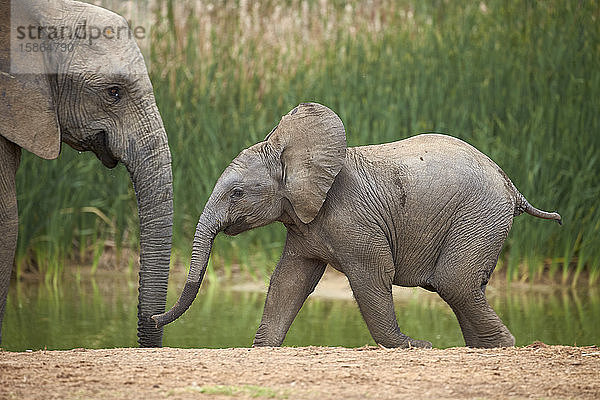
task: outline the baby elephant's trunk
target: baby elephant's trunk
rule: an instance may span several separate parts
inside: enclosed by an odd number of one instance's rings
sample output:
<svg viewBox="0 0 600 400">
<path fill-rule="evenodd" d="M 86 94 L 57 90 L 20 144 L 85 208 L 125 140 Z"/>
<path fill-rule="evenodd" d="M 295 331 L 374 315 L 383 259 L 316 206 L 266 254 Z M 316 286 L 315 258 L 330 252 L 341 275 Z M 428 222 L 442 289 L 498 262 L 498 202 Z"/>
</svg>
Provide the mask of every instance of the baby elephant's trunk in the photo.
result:
<svg viewBox="0 0 600 400">
<path fill-rule="evenodd" d="M 193 244 L 191 263 L 190 268 L 184 288 L 179 298 L 172 308 L 163 314 L 158 314 L 151 317 L 158 328 L 172 322 L 181 316 L 187 310 L 194 300 L 197 294 L 204 276 L 215 236 L 218 230 L 209 229 L 205 223 L 202 215 L 197 226 Z"/>
</svg>

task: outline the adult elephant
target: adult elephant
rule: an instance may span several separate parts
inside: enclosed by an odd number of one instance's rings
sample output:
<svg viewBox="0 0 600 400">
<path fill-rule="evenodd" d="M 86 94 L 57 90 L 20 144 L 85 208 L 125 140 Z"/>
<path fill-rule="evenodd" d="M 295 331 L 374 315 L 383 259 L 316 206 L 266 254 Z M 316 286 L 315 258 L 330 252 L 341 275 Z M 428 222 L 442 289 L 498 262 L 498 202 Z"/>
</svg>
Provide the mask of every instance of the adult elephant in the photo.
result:
<svg viewBox="0 0 600 400">
<path fill-rule="evenodd" d="M 172 183 L 171 160 L 166 133 L 154 97 L 144 60 L 125 19 L 105 9 L 76 1 L 64 0 L 0 0 L 0 275 L 0 325 L 4 312 L 17 238 L 18 218 L 15 188 L 15 176 L 23 148 L 45 159 L 55 159 L 60 152 L 61 140 L 79 151 L 93 151 L 106 167 L 112 168 L 122 161 L 130 174 L 137 198 L 140 224 L 140 276 L 138 315 L 138 343 L 147 347 L 161 346 L 162 330 L 148 321 L 151 315 L 165 311 L 172 233 Z"/>
</svg>

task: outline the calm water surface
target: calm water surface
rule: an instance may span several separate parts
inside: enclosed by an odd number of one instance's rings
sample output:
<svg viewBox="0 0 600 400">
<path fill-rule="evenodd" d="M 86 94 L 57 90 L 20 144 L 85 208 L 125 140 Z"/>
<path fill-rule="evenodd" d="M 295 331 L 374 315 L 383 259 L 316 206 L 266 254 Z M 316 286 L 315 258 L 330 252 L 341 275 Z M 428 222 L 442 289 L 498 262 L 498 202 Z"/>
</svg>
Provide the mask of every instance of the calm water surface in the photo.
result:
<svg viewBox="0 0 600 400">
<path fill-rule="evenodd" d="M 11 283 L 3 329 L 3 348 L 7 350 L 93 348 L 127 347 L 136 346 L 136 326 L 137 282 L 116 272 L 112 275 L 75 279 L 64 279 L 55 286 L 42 283 Z M 538 340 L 549 344 L 586 345 L 600 344 L 600 293 L 596 290 L 565 290 L 546 288 L 542 291 L 513 288 L 490 290 L 488 295 L 494 308 L 515 336 L 518 345 L 526 345 Z M 165 328 L 164 345 L 174 347 L 205 347 L 214 348 L 250 346 L 261 317 L 265 293 L 237 292 L 218 281 L 211 284 L 204 284 L 198 297 L 189 310 L 178 320 Z M 331 300 L 310 297 L 307 301 L 290 329 L 284 345 L 293 346 L 321 345 L 354 347 L 374 345 L 354 300 Z M 435 294 L 419 289 L 407 289 L 407 296 L 396 302 L 396 311 L 401 329 L 410 336 L 431 341 L 435 347 L 441 348 L 464 345 L 459 326 L 453 313 Z M 168 305 L 174 304 L 182 284 L 170 283 Z"/>
</svg>

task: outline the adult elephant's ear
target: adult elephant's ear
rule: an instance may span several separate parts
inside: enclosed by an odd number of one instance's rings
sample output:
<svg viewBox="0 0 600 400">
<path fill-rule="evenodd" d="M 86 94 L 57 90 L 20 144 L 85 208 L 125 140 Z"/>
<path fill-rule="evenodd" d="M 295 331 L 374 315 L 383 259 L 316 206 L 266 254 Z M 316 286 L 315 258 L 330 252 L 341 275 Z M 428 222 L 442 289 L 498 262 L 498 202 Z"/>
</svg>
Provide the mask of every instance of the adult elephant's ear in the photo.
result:
<svg viewBox="0 0 600 400">
<path fill-rule="evenodd" d="M 0 135 L 33 153 L 45 159 L 52 159 L 57 157 L 60 151 L 60 132 L 51 89 L 48 77 L 43 71 L 45 64 L 43 51 L 33 52 L 19 51 L 18 43 L 13 43 L 13 54 L 11 54 L 10 17 L 17 18 L 17 6 L 11 11 L 10 6 L 11 2 L 1 2 L 0 8 L 2 12 L 0 19 Z M 19 20 L 24 27 L 32 22 Z"/>
<path fill-rule="evenodd" d="M 57 157 L 60 151 L 60 133 L 49 87 L 44 75 L 31 74 L 16 76 L 0 71 L 0 123 L 0 135 L 44 159 L 53 159 Z"/>
<path fill-rule="evenodd" d="M 267 141 L 279 152 L 283 170 L 282 177 L 286 194 L 300 220 L 305 223 L 310 223 L 318 213 L 335 178 L 341 169 L 345 159 L 346 149 L 346 140 L 344 127 L 342 121 L 331 109 L 316 103 L 302 103 L 283 117 L 278 125 L 271 134 L 267 137 Z"/>
</svg>

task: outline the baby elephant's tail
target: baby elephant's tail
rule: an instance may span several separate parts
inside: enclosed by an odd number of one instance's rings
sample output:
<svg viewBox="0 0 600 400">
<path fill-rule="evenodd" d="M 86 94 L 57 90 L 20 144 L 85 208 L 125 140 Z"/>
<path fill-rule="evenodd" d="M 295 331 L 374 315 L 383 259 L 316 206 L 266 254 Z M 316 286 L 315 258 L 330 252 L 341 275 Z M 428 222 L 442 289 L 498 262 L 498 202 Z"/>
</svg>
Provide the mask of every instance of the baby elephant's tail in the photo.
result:
<svg viewBox="0 0 600 400">
<path fill-rule="evenodd" d="M 531 205 L 523 195 L 515 188 L 516 196 L 516 203 L 515 205 L 514 216 L 517 216 L 525 212 L 533 216 L 544 219 L 548 219 L 557 221 L 562 226 L 562 219 L 560 215 L 556 212 L 548 212 L 538 209 Z"/>
</svg>

